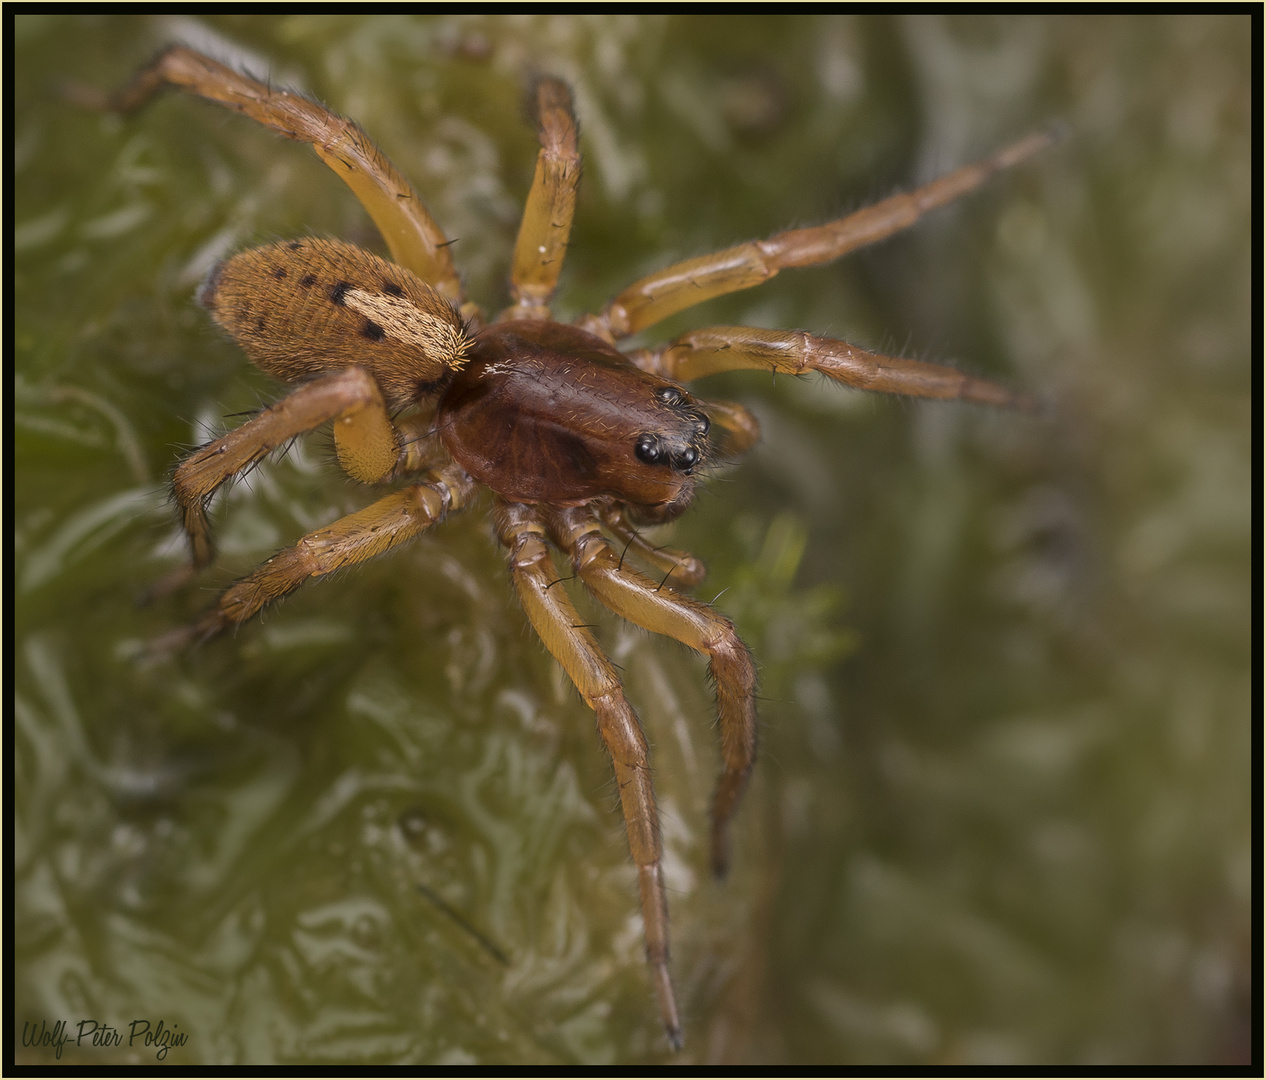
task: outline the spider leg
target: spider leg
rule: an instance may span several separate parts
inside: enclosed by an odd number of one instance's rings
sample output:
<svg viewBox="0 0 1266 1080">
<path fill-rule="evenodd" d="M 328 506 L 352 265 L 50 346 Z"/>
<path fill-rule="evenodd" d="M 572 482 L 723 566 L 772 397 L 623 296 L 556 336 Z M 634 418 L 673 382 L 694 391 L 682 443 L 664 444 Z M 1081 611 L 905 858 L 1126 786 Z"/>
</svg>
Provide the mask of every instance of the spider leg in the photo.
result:
<svg viewBox="0 0 1266 1080">
<path fill-rule="evenodd" d="M 811 266 L 832 261 L 850 252 L 874 243 L 914 224 L 923 214 L 950 203 L 982 185 L 993 174 L 1016 165 L 1054 142 L 1059 134 L 1054 130 L 1034 132 L 982 161 L 954 171 L 908 193 L 900 193 L 834 221 L 815 227 L 784 231 L 762 241 L 752 241 L 710 254 L 680 262 L 644 277 L 619 293 L 598 316 L 585 319 L 583 327 L 616 340 L 634 334 L 680 311 L 715 297 L 759 285 L 785 268 Z"/>
<path fill-rule="evenodd" d="M 335 444 L 341 466 L 354 478 L 368 484 L 390 479 L 402 455 L 400 444 L 375 380 L 361 368 L 352 367 L 324 375 L 305 383 L 250 420 L 193 453 L 180 464 L 173 478 L 173 487 L 191 549 L 191 573 L 211 563 L 215 552 L 205 508 L 213 494 L 224 481 L 249 469 L 276 448 L 330 420 L 335 420 Z"/>
<path fill-rule="evenodd" d="M 376 224 L 397 264 L 404 266 L 459 307 L 464 303 L 464 292 L 443 231 L 427 211 L 418 193 L 357 124 L 294 92 L 273 88 L 183 46 L 172 46 L 161 52 L 126 85 L 109 99 L 107 108 L 124 113 L 138 109 L 167 84 L 226 106 L 291 139 L 309 143 L 317 154 L 351 189 Z"/>
<path fill-rule="evenodd" d="M 544 529 L 531 508 L 521 504 L 499 502 L 496 515 L 497 534 L 510 552 L 511 573 L 518 595 L 531 624 L 596 715 L 600 735 L 612 759 L 632 856 L 638 872 L 647 959 L 651 968 L 664 1026 L 674 1049 L 680 1049 L 683 1037 L 669 967 L 669 932 L 667 902 L 661 867 L 661 841 L 645 738 L 613 666 L 582 621 L 560 583 L 546 543 Z"/>
<path fill-rule="evenodd" d="M 1002 407 L 1034 409 L 1037 403 L 1030 396 L 966 374 L 951 367 L 873 353 L 834 339 L 819 337 L 800 331 L 781 331 L 742 327 L 712 327 L 688 332 L 657 352 L 655 370 L 666 377 L 686 382 L 714 373 L 743 369 L 767 369 L 776 373 L 799 374 L 811 370 L 821 371 L 836 380 L 859 389 L 937 399 L 958 399 Z"/>
<path fill-rule="evenodd" d="M 706 575 L 706 567 L 702 561 L 690 553 L 678 549 L 650 544 L 625 518 L 622 508 L 618 504 L 599 509 L 599 517 L 608 530 L 624 543 L 626 552 L 631 551 L 639 558 L 666 575 L 662 584 L 667 584 L 671 578 L 674 585 L 692 587 L 699 584 Z"/>
<path fill-rule="evenodd" d="M 720 453 L 727 456 L 737 456 L 743 454 L 760 440 L 760 423 L 752 412 L 737 402 L 719 400 L 703 402 L 703 407 L 710 417 L 728 433 L 720 448 Z"/>
<path fill-rule="evenodd" d="M 437 467 L 450 461 L 450 456 L 435 429 L 435 414 L 432 408 L 423 412 L 414 414 L 395 421 L 395 427 L 400 446 L 400 455 L 392 475 L 394 479 Z"/>
<path fill-rule="evenodd" d="M 514 318 L 549 319 L 549 301 L 555 289 L 567 249 L 581 169 L 581 159 L 577 149 L 577 128 L 570 89 L 561 80 L 544 76 L 533 87 L 530 105 L 538 130 L 541 147 L 514 250 L 510 280 L 514 305 L 501 314 L 500 319 Z"/>
<path fill-rule="evenodd" d="M 730 622 L 704 603 L 661 586 L 634 570 L 625 567 L 600 531 L 598 521 L 584 508 L 550 510 L 548 520 L 551 536 L 572 558 L 574 567 L 584 584 L 600 602 L 621 617 L 648 630 L 674 638 L 708 658 L 709 669 L 716 686 L 723 764 L 712 806 L 711 861 L 715 876 L 725 876 L 729 861 L 729 824 L 745 789 L 755 758 L 757 741 L 755 703 L 756 672 L 751 656 Z"/>
<path fill-rule="evenodd" d="M 222 593 L 215 606 L 192 624 L 157 639 L 151 648 L 155 653 L 164 654 L 248 621 L 265 606 L 292 592 L 310 578 L 319 577 L 379 555 L 416 536 L 454 511 L 462 508 L 474 490 L 474 483 L 458 468 L 451 466 L 435 470 L 428 480 L 408 486 L 303 537 L 295 546 L 282 550 Z"/>
</svg>

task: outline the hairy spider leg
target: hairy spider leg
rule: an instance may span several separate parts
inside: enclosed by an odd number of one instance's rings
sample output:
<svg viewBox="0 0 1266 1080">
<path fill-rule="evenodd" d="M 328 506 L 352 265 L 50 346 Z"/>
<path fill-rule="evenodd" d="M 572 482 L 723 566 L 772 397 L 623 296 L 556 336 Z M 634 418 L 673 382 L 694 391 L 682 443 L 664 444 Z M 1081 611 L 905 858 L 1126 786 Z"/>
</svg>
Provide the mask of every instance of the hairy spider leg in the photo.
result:
<svg viewBox="0 0 1266 1080">
<path fill-rule="evenodd" d="M 354 367 L 326 374 L 304 384 L 245 423 L 193 453 L 180 464 L 173 477 L 173 487 L 191 549 L 190 575 L 206 567 L 214 558 L 214 545 L 205 509 L 219 485 L 252 467 L 270 452 L 296 437 L 332 420 L 340 466 L 358 481 L 374 484 L 391 478 L 402 455 L 398 434 L 387 413 L 378 385 L 365 370 Z"/>
<path fill-rule="evenodd" d="M 661 842 L 646 741 L 637 718 L 626 699 L 616 671 L 582 621 L 561 584 L 546 544 L 545 529 L 532 507 L 498 500 L 495 523 L 500 541 L 509 549 L 511 572 L 516 591 L 531 624 L 596 715 L 599 734 L 612 758 L 630 849 L 638 873 L 646 952 L 667 1037 L 675 1050 L 682 1047 L 681 1026 L 669 966 L 669 928 L 667 902 L 661 867 Z"/>
<path fill-rule="evenodd" d="M 549 509 L 546 520 L 554 543 L 571 556 L 574 568 L 588 590 L 616 615 L 654 633 L 672 637 L 706 657 L 716 689 L 723 764 L 712 806 L 711 863 L 715 876 L 724 877 L 729 865 L 729 824 L 746 787 L 756 755 L 757 735 L 755 700 L 756 672 L 751 656 L 730 621 L 705 604 L 657 584 L 635 570 L 622 566 L 620 559 L 602 533 L 597 519 L 586 508 Z"/>
<path fill-rule="evenodd" d="M 125 86 L 108 100 L 108 109 L 128 113 L 142 106 L 167 83 L 226 106 L 291 139 L 309 143 L 321 159 L 348 185 L 376 224 L 395 262 L 411 271 L 460 308 L 465 318 L 478 317 L 478 308 L 465 304 L 464 291 L 442 230 L 429 213 L 415 189 L 356 123 L 295 92 L 271 87 L 183 46 L 172 46 L 162 51 Z"/>
<path fill-rule="evenodd" d="M 1060 133 L 1054 129 L 1032 133 L 982 161 L 953 171 L 909 193 L 900 193 L 834 221 L 814 227 L 784 231 L 762 241 L 751 241 L 717 252 L 677 263 L 647 276 L 621 291 L 598 316 L 591 316 L 580 322 L 584 328 L 615 341 L 638 332 L 674 314 L 712 298 L 759 285 L 786 268 L 820 265 L 885 238 L 914 224 L 923 214 L 952 202 L 977 188 L 997 172 L 1014 166 L 1052 144 Z"/>
<path fill-rule="evenodd" d="M 435 409 L 429 409 L 394 421 L 400 445 L 400 456 L 391 479 L 403 477 L 448 463 L 452 460 L 439 435 L 435 430 Z"/>
<path fill-rule="evenodd" d="M 624 544 L 625 553 L 631 552 L 639 559 L 665 574 L 662 584 L 672 584 L 676 586 L 692 587 L 701 583 L 706 575 L 706 567 L 702 560 L 688 552 L 665 546 L 653 545 L 625 518 L 623 508 L 617 503 L 598 509 L 599 516 L 604 526 Z"/>
<path fill-rule="evenodd" d="M 529 103 L 541 145 L 513 253 L 510 284 L 514 304 L 500 315 L 500 319 L 550 319 L 549 302 L 555 289 L 564 260 L 573 219 L 582 161 L 577 148 L 577 127 L 570 88 L 558 78 L 542 77 L 533 85 Z"/>
<path fill-rule="evenodd" d="M 282 550 L 224 591 L 214 606 L 192 624 L 157 639 L 150 648 L 161 655 L 248 621 L 267 605 L 291 593 L 310 578 L 319 577 L 377 556 L 415 537 L 467 503 L 476 486 L 456 465 L 434 470 L 429 479 L 404 488 L 303 537 L 293 547 Z"/>
<path fill-rule="evenodd" d="M 781 331 L 742 327 L 712 327 L 688 332 L 654 354 L 657 362 L 654 370 L 668 378 L 686 382 L 715 373 L 743 369 L 767 369 L 776 373 L 797 374 L 817 369 L 840 382 L 859 389 L 928 398 L 961 400 L 1001 407 L 1035 409 L 1036 401 L 1030 396 L 969 375 L 951 367 L 869 352 L 844 342 L 799 331 Z"/>
</svg>

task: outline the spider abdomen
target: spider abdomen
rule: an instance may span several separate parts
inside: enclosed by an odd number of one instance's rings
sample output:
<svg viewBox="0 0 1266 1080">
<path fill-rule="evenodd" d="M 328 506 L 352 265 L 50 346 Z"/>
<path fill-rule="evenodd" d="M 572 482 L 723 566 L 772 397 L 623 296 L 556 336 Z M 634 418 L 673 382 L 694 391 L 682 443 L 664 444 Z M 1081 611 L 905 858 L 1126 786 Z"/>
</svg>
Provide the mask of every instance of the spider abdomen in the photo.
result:
<svg viewBox="0 0 1266 1080">
<path fill-rule="evenodd" d="M 492 325 L 474 338 L 466 363 L 443 392 L 437 422 L 440 435 L 455 460 L 473 477 L 513 502 L 575 505 L 606 495 L 630 504 L 657 520 L 673 516 L 687 505 L 693 492 L 693 471 L 707 456 L 708 419 L 682 388 L 639 369 L 605 340 L 574 327 L 554 322 L 516 321 Z"/>
<path fill-rule="evenodd" d="M 389 406 L 395 411 L 436 392 L 450 372 L 461 366 L 470 342 L 459 314 L 445 299 L 407 270 L 344 242 L 305 238 L 248 249 L 217 265 L 205 281 L 198 298 L 260 368 L 290 383 L 323 372 L 359 365 L 374 375 Z"/>
</svg>

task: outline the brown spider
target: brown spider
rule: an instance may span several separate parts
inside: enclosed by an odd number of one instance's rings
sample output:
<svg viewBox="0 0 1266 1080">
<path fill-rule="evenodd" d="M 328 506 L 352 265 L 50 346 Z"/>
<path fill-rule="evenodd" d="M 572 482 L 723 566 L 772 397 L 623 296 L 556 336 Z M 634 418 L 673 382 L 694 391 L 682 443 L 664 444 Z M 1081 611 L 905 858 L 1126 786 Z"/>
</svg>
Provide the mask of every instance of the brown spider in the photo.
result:
<svg viewBox="0 0 1266 1080">
<path fill-rule="evenodd" d="M 590 706 L 613 765 L 640 889 L 646 951 L 668 1040 L 679 1049 L 683 1038 L 669 965 L 668 919 L 658 824 L 645 739 L 616 672 L 560 585 L 549 547 L 565 552 L 584 586 L 617 616 L 682 642 L 706 657 L 716 686 L 723 767 L 712 805 L 711 866 L 718 877 L 728 869 L 728 827 L 748 781 L 756 753 L 755 666 L 729 619 L 676 588 L 699 584 L 705 569 L 694 556 L 646 543 L 635 526 L 674 519 L 690 505 L 701 468 L 715 453 L 708 438 L 712 421 L 724 429 L 724 452 L 740 454 L 759 438 L 757 421 L 742 405 L 698 402 L 680 384 L 735 368 L 795 374 L 815 369 L 851 386 L 891 393 L 1027 407 L 1030 399 L 946 367 L 876 354 L 809 333 L 722 326 L 692 331 L 659 348 L 621 353 L 614 343 L 706 299 L 754 286 L 788 267 L 818 265 L 885 238 L 1050 144 L 1051 133 L 1034 133 L 987 159 L 824 225 L 788 231 L 675 264 L 625 287 L 602 311 L 567 325 L 552 320 L 549 307 L 568 242 L 581 166 L 570 90 L 557 78 L 541 78 L 532 89 L 532 105 L 541 145 L 509 272 L 513 303 L 489 323 L 466 297 L 443 233 L 410 185 L 356 124 L 297 94 L 265 85 L 185 47 L 169 47 L 108 102 L 111 109 L 130 112 L 168 83 L 224 105 L 292 139 L 308 143 L 356 194 L 386 241 L 394 263 L 332 239 L 294 240 L 243 251 L 213 269 L 198 298 L 260 368 L 294 387 L 283 399 L 186 458 L 174 473 L 174 489 L 191 549 L 191 563 L 161 586 L 170 589 L 210 563 L 215 552 L 205 510 L 215 490 L 291 439 L 332 421 L 339 465 L 357 481 L 375 485 L 410 476 L 414 482 L 284 549 L 227 590 L 199 621 L 160 640 L 168 649 L 236 627 L 307 580 L 386 552 L 466 506 L 480 483 L 495 492 L 495 530 L 508 551 L 512 580 L 530 623 Z M 629 567 L 607 536 L 661 573 L 656 581 Z"/>
</svg>

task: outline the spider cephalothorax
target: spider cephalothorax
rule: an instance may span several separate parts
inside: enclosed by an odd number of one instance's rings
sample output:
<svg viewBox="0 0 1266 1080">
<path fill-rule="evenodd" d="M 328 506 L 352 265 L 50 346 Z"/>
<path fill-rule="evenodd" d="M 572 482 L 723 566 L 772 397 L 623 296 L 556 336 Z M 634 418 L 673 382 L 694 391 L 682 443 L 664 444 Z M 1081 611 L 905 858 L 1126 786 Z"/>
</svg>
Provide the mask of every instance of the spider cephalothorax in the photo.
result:
<svg viewBox="0 0 1266 1080">
<path fill-rule="evenodd" d="M 184 460 L 173 483 L 191 549 L 191 564 L 166 582 L 168 589 L 209 564 L 215 553 L 205 509 L 216 489 L 298 435 L 332 422 L 338 462 L 361 483 L 411 482 L 282 551 L 228 589 L 201 620 L 163 639 L 169 648 L 237 626 L 305 581 L 387 551 L 465 506 L 478 484 L 495 492 L 495 533 L 509 551 L 512 581 L 530 622 L 595 713 L 615 770 L 631 853 L 637 866 L 647 952 L 666 1033 L 679 1048 L 682 1029 L 669 968 L 668 925 L 658 823 L 645 740 L 616 671 L 558 584 L 551 548 L 565 553 L 583 585 L 615 615 L 678 640 L 706 657 L 716 686 L 723 767 L 712 804 L 711 863 L 719 876 L 728 866 L 728 828 L 756 758 L 755 667 L 731 621 L 679 589 L 698 584 L 704 569 L 692 555 L 646 544 L 633 523 L 667 521 L 688 507 L 717 427 L 726 453 L 741 453 L 759 437 L 755 419 L 741 405 L 694 400 L 682 384 L 714 372 L 749 368 L 791 373 L 818 370 L 848 385 L 887 392 L 1017 407 L 1028 399 L 946 367 L 885 356 L 803 332 L 720 326 L 694 331 L 655 349 L 621 353 L 616 342 L 709 298 L 757 285 L 787 267 L 817 265 L 890 235 L 1049 144 L 1050 134 L 1033 134 L 984 161 L 824 225 L 782 233 L 670 266 L 624 288 L 602 311 L 568 325 L 553 321 L 549 306 L 566 251 L 580 169 L 570 91 L 556 78 L 538 79 L 530 95 L 542 145 L 510 267 L 511 304 L 490 325 L 465 294 L 443 233 L 409 184 L 355 124 L 298 95 L 269 87 L 182 46 L 163 52 L 109 103 L 119 111 L 132 110 L 167 83 L 219 102 L 292 139 L 307 142 L 354 191 L 387 241 L 394 263 L 331 239 L 293 240 L 244 251 L 214 269 L 199 299 L 260 367 L 294 388 L 280 401 Z M 658 570 L 654 579 L 632 568 L 626 553 Z"/>
<path fill-rule="evenodd" d="M 473 343 L 470 358 L 443 393 L 437 414 L 438 433 L 454 458 L 471 476 L 511 501 L 576 506 L 606 496 L 627 504 L 649 520 L 664 520 L 681 512 L 692 497 L 695 468 L 705 460 L 710 421 L 683 388 L 635 368 L 608 341 L 575 327 L 556 323 L 505 322 L 480 331 Z"/>
</svg>

